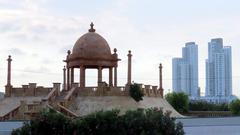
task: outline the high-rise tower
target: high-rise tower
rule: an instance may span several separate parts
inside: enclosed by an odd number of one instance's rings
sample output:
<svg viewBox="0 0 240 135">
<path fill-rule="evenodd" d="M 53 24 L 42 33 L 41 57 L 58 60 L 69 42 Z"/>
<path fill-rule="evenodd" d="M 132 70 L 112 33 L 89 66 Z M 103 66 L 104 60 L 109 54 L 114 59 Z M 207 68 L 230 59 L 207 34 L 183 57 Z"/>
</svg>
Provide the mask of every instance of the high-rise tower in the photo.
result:
<svg viewBox="0 0 240 135">
<path fill-rule="evenodd" d="M 198 87 L 198 46 L 194 43 L 196 42 L 189 42 L 184 45 L 186 46 L 182 48 L 182 58 L 173 58 L 172 63 L 172 75 L 173 80 L 172 84 L 173 88 L 173 91 L 178 92 L 182 91 L 192 97 L 197 97 L 199 96 Z"/>
<path fill-rule="evenodd" d="M 231 96 L 232 94 L 232 64 L 231 51 L 231 47 L 229 46 L 223 46 L 223 39 L 221 38 L 215 38 L 217 39 L 212 39 L 208 44 L 208 58 L 206 61 L 206 96 L 215 97 L 219 96 L 217 97 Z"/>
</svg>

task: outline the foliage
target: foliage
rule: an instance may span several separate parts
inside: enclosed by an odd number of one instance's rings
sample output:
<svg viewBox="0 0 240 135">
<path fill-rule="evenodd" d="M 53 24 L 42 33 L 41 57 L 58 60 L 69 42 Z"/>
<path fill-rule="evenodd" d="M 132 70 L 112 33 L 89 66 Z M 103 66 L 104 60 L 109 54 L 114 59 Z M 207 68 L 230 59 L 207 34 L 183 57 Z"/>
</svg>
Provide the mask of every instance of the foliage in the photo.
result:
<svg viewBox="0 0 240 135">
<path fill-rule="evenodd" d="M 196 101 L 190 101 L 189 106 L 189 110 L 194 111 L 229 111 L 228 104 L 226 103 L 212 103 L 205 101 L 200 100 Z"/>
<path fill-rule="evenodd" d="M 189 102 L 188 95 L 182 92 L 177 93 L 175 92 L 171 93 L 167 93 L 169 94 L 165 95 L 165 99 L 172 105 L 174 109 L 180 113 L 187 113 L 188 111 L 189 106 Z"/>
<path fill-rule="evenodd" d="M 89 115 L 77 118 L 71 120 L 63 115 L 53 111 L 47 112 L 42 113 L 39 119 L 34 120 L 29 123 L 24 125 L 23 127 L 12 132 L 12 135 L 64 135 L 68 134 L 85 135 L 142 135 L 183 135 L 184 133 L 183 128 L 181 123 L 175 123 L 175 119 L 171 118 L 169 114 L 164 114 L 162 110 L 154 108 L 156 109 L 149 109 L 145 110 L 141 109 L 128 111 L 123 115 L 119 115 L 119 110 L 103 111 L 96 112 Z"/>
<path fill-rule="evenodd" d="M 136 102 L 140 102 L 138 101 L 143 100 L 144 93 L 142 91 L 139 85 L 135 83 L 130 85 L 130 91 L 129 89 L 130 95 Z"/>
<path fill-rule="evenodd" d="M 229 105 L 229 108 L 232 113 L 232 114 L 236 115 L 240 115 L 240 100 L 239 99 L 235 99 L 237 100 L 233 100 Z"/>
<path fill-rule="evenodd" d="M 49 134 L 54 135 L 65 134 L 70 132 L 71 128 L 69 127 L 70 119 L 64 116 L 64 115 L 53 110 L 47 111 L 46 112 L 45 110 L 41 112 L 40 117 L 32 121 L 29 122 L 31 123 L 27 123 L 20 129 L 18 129 L 12 132 L 12 135 L 45 135 Z"/>
</svg>

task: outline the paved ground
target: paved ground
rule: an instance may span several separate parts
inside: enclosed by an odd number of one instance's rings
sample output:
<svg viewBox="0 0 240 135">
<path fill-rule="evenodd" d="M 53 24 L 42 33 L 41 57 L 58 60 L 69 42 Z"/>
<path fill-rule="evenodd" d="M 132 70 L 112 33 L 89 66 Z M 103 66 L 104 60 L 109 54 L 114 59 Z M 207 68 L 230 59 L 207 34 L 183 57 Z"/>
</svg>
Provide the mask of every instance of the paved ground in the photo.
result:
<svg viewBox="0 0 240 135">
<path fill-rule="evenodd" d="M 182 122 L 184 127 L 184 131 L 186 132 L 186 135 L 240 135 L 240 117 L 227 117 L 223 118 L 189 118 L 179 119 L 175 120 L 178 121 Z"/>
<path fill-rule="evenodd" d="M 0 122 L 0 135 L 11 135 L 11 133 L 13 129 L 16 129 L 23 126 L 23 122 L 19 121 L 14 122 L 16 121 L 10 121 L 8 122 Z"/>
</svg>

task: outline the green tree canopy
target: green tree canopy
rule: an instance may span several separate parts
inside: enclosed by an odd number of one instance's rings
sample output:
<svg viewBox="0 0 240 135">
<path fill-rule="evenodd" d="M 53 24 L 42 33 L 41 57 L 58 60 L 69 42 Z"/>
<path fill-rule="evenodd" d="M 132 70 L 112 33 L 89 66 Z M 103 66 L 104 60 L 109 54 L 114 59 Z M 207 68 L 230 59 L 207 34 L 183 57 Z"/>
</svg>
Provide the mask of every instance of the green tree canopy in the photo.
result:
<svg viewBox="0 0 240 135">
<path fill-rule="evenodd" d="M 137 102 L 140 102 L 138 101 L 143 100 L 144 93 L 142 91 L 140 87 L 137 83 L 133 83 L 135 84 L 131 84 L 130 87 L 129 93 L 132 98 Z"/>
<path fill-rule="evenodd" d="M 167 93 L 169 94 L 165 95 L 165 99 L 172 105 L 174 109 L 180 113 L 186 113 L 188 112 L 189 100 L 188 95 L 182 92 L 177 93 L 175 92 L 171 93 Z"/>
<path fill-rule="evenodd" d="M 232 114 L 236 115 L 240 115 L 240 100 L 239 99 L 235 99 L 237 100 L 233 100 L 229 105 L 229 108 L 232 113 Z"/>
<path fill-rule="evenodd" d="M 164 114 L 162 110 L 157 108 L 153 109 L 141 109 L 128 111 L 122 115 L 119 114 L 119 110 L 101 111 L 94 113 L 81 117 L 73 119 L 68 118 L 60 113 L 52 111 L 42 113 L 40 117 L 37 119 L 25 124 L 23 127 L 12 132 L 12 135 L 74 135 L 72 134 L 81 135 L 184 135 L 183 127 L 181 123 L 176 123 L 174 118 L 171 118 L 169 114 Z"/>
</svg>

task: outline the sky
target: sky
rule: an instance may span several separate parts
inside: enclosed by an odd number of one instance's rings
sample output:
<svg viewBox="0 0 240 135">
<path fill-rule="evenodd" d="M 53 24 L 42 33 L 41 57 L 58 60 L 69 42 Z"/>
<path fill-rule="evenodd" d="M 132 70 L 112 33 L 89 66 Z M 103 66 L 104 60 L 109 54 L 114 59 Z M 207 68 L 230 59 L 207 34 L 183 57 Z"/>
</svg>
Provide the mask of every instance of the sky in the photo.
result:
<svg viewBox="0 0 240 135">
<path fill-rule="evenodd" d="M 87 32 L 88 32 L 90 22 L 94 22 L 96 31 L 106 39 L 112 50 L 117 47 L 120 60 L 118 71 L 118 79 L 119 85 L 125 85 L 127 81 L 127 54 L 130 49 L 133 55 L 132 76 L 134 82 L 153 85 L 158 85 L 159 73 L 158 64 L 163 63 L 163 82 L 165 93 L 171 91 L 172 87 L 172 57 L 181 57 L 181 50 L 186 42 L 197 42 L 199 51 L 199 85 L 201 89 L 201 94 L 205 94 L 205 59 L 207 59 L 207 43 L 213 38 L 223 38 L 225 46 L 232 46 L 233 80 L 233 94 L 240 96 L 240 63 L 238 59 L 240 58 L 240 13 L 240 0 L 152 0 L 93 0 L 89 1 L 77 0 L 0 0 L 0 91 L 4 91 L 7 77 L 7 60 L 8 55 L 12 55 L 12 83 L 14 87 L 19 87 L 30 82 L 34 82 L 41 86 L 52 86 L 52 82 L 62 82 L 62 71 L 64 64 L 63 60 L 66 58 L 67 50 L 71 50 L 77 39 Z M 86 80 L 87 86 L 96 85 L 97 79 L 97 70 L 87 70 L 86 75 Z M 107 70 L 104 70 L 103 80 L 107 81 Z M 79 74 L 74 76 L 78 80 Z"/>
</svg>

